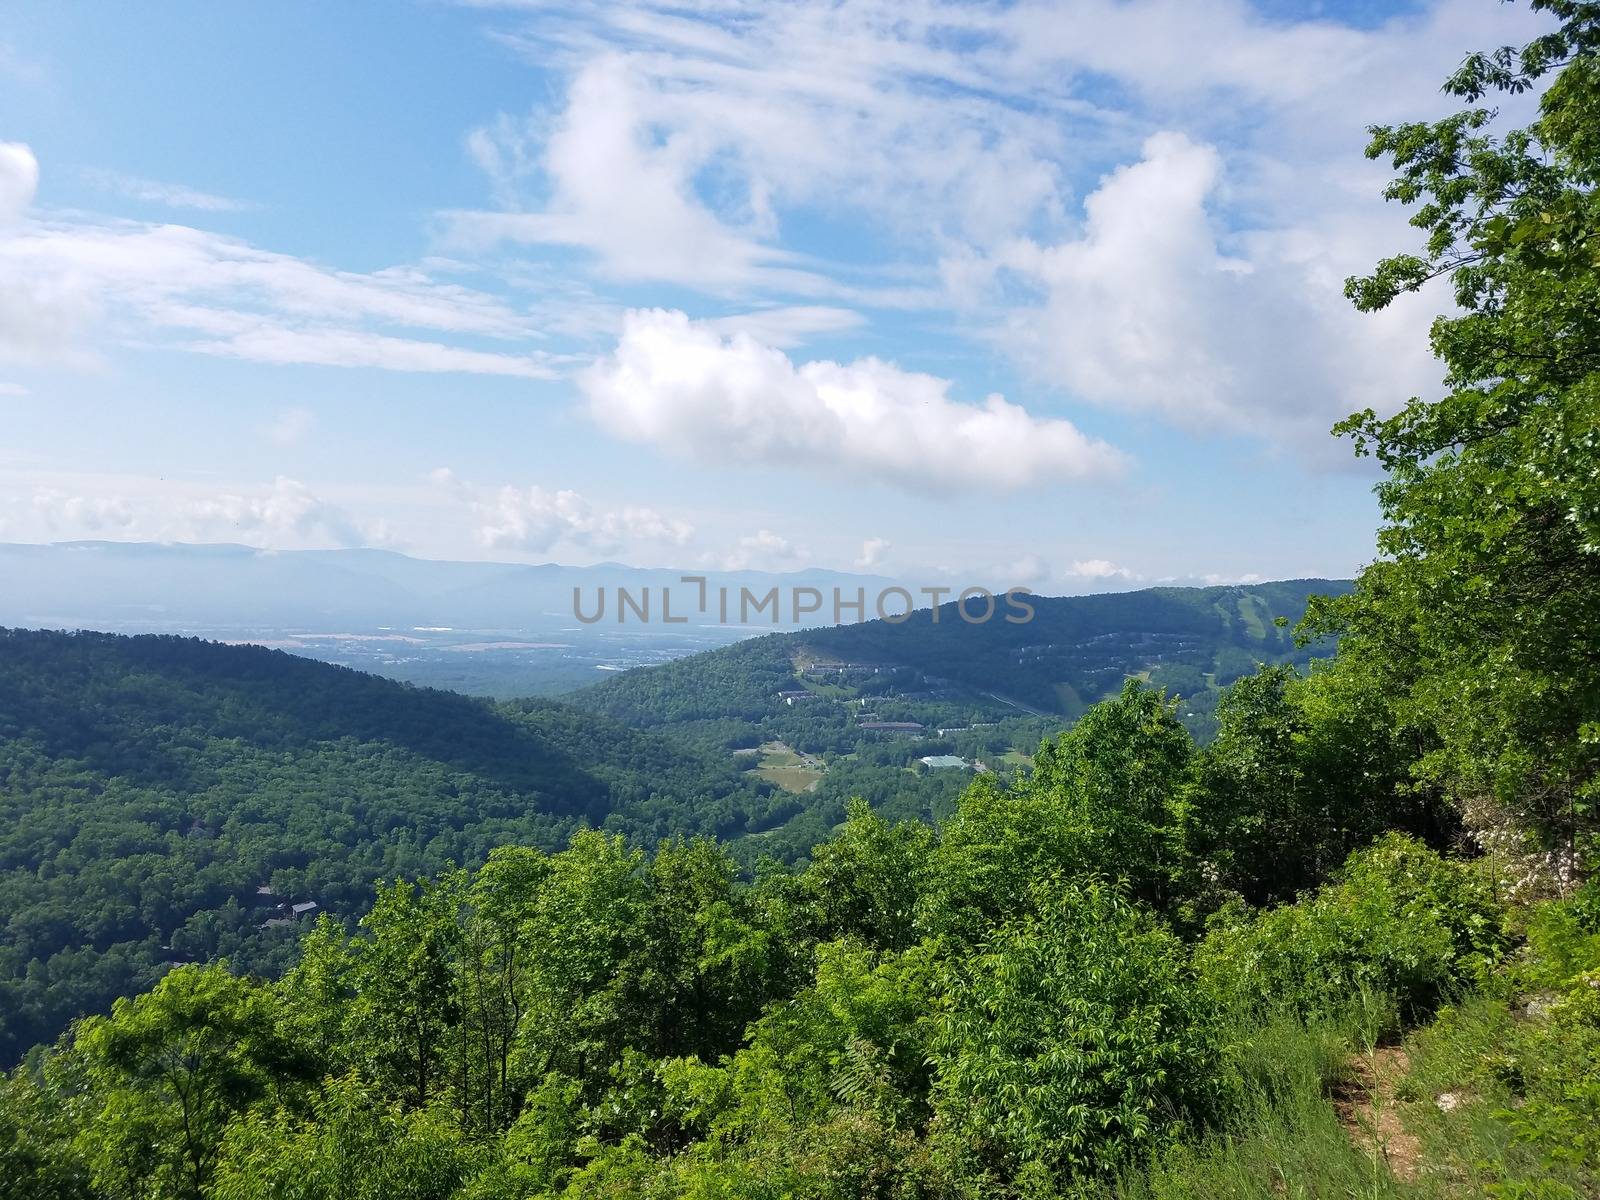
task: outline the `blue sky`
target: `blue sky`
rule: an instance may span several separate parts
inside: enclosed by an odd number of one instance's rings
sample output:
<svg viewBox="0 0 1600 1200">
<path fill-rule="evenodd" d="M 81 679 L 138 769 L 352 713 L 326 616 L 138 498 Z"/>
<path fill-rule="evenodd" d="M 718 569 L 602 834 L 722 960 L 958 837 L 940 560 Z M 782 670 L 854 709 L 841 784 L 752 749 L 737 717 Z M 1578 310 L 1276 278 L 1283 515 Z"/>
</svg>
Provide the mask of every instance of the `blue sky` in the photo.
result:
<svg viewBox="0 0 1600 1200">
<path fill-rule="evenodd" d="M 1361 318 L 1339 296 L 1340 280 L 1410 241 L 1402 212 L 1380 202 L 1383 171 L 1361 157 L 1364 125 L 1440 113 L 1439 81 L 1467 50 L 1526 38 L 1528 13 L 1485 0 L 1411 4 L 1069 0 L 1052 3 L 437 3 L 69 5 L 21 0 L 0 18 L 0 541 L 223 539 L 276 548 L 372 544 L 432 557 L 786 568 L 815 565 L 1076 591 L 1154 581 L 1349 574 L 1372 554 L 1372 480 L 1325 431 L 1349 410 L 1393 407 L 1438 383 L 1423 342 L 1439 293 Z"/>
</svg>

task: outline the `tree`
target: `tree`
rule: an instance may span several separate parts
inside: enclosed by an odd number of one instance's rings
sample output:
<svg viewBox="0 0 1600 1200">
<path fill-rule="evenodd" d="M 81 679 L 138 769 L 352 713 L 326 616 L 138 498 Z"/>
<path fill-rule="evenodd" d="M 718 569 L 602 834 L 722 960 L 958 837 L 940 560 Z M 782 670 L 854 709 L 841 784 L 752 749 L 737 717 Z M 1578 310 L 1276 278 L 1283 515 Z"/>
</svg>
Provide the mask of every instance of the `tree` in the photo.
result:
<svg viewBox="0 0 1600 1200">
<path fill-rule="evenodd" d="M 801 878 L 799 901 L 819 940 L 829 941 L 846 936 L 856 936 L 881 949 L 903 950 L 916 940 L 916 911 L 927 885 L 935 838 L 932 829 L 922 821 L 892 823 L 873 813 L 864 800 L 852 799 L 847 806 L 847 821 L 834 837 L 814 848 L 811 863 Z"/>
<path fill-rule="evenodd" d="M 1363 572 L 1353 596 L 1314 608 L 1306 629 L 1341 633 L 1342 651 L 1363 659 L 1383 681 L 1400 720 L 1426 726 L 1432 741 L 1415 770 L 1453 796 L 1480 840 L 1499 849 L 1538 851 L 1543 879 L 1565 886 L 1581 871 L 1600 765 L 1600 367 L 1600 3 L 1533 0 L 1532 8 L 1556 17 L 1559 27 L 1521 48 L 1473 54 L 1445 86 L 1467 106 L 1443 121 L 1374 127 L 1368 155 L 1389 158 L 1397 172 L 1385 195 L 1417 208 L 1411 223 L 1427 236 L 1422 252 L 1397 254 L 1346 287 L 1360 309 L 1374 311 L 1442 276 L 1450 279 L 1458 312 L 1435 320 L 1430 341 L 1445 370 L 1443 396 L 1413 400 L 1392 418 L 1358 412 L 1335 429 L 1354 437 L 1357 454 L 1375 454 L 1387 474 L 1377 489 L 1386 522 L 1378 537 L 1381 559 Z M 1538 118 L 1529 127 L 1496 134 L 1485 96 L 1528 93 L 1542 87 Z"/>
<path fill-rule="evenodd" d="M 1324 881 L 1353 851 L 1390 828 L 1441 838 L 1451 826 L 1442 820 L 1430 789 L 1411 783 L 1407 771 L 1415 756 L 1405 730 L 1394 727 L 1393 715 L 1352 654 L 1317 665 L 1309 677 L 1300 677 L 1291 666 L 1267 666 L 1231 685 L 1218 706 L 1218 737 L 1197 756 L 1190 843 L 1217 871 L 1220 882 L 1253 903 L 1283 900 Z"/>
<path fill-rule="evenodd" d="M 459 1020 L 456 980 L 461 879 L 454 875 L 417 884 L 399 881 L 380 891 L 372 910 L 361 922 L 366 936 L 352 941 L 354 998 L 345 1011 L 344 1035 L 357 1058 L 386 1088 L 388 1094 L 421 1108 L 449 1082 L 445 1075 L 448 1036 Z"/>
<path fill-rule="evenodd" d="M 227 1121 L 273 1091 L 276 1084 L 302 1073 L 278 1031 L 276 1007 L 269 989 L 234 976 L 221 965 L 174 969 L 144 996 L 118 1001 L 109 1017 L 87 1019 L 79 1028 L 75 1045 L 100 1108 L 94 1123 L 81 1132 L 99 1186 L 113 1195 L 201 1197 L 209 1183 Z"/>
<path fill-rule="evenodd" d="M 215 1200 L 446 1200 L 483 1163 L 486 1153 L 466 1140 L 449 1116 L 437 1106 L 410 1110 L 384 1098 L 352 1076 L 333 1080 L 313 1104 L 308 1118 L 265 1105 L 236 1120 L 228 1129 L 210 1196 Z"/>
<path fill-rule="evenodd" d="M 1044 878 L 1098 875 L 1123 880 L 1136 897 L 1164 907 L 1178 898 L 1189 863 L 1183 838 L 1192 742 L 1175 715 L 1176 705 L 1159 692 L 1130 679 L 1119 696 L 1094 705 L 1072 729 L 1040 747 L 1032 774 L 1006 789 L 987 776 L 977 779 L 962 798 L 956 817 L 945 827 L 933 858 L 932 879 L 923 907 L 926 927 L 978 942 L 992 925 L 1025 911 L 1033 882 Z"/>
</svg>

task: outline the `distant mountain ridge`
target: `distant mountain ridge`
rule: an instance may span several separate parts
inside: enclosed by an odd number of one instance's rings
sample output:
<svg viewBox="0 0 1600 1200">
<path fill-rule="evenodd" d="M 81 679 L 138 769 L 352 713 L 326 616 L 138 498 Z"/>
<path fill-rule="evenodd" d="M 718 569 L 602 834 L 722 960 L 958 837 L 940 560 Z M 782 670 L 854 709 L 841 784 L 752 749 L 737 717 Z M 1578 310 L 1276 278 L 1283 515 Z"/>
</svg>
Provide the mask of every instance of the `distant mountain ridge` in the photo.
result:
<svg viewBox="0 0 1600 1200">
<path fill-rule="evenodd" d="M 889 586 L 891 579 L 814 569 L 783 573 L 642 568 L 613 563 L 580 566 L 430 560 L 381 549 L 269 551 L 242 545 L 84 541 L 48 544 L 0 544 L 0 626 L 96 629 L 121 632 L 197 631 L 246 627 L 315 628 L 331 623 L 364 627 L 446 626 L 530 630 L 574 625 L 573 588 L 592 598 L 599 589 L 680 587 L 683 574 L 704 574 L 709 587 L 765 591 L 773 587 Z M 688 610 L 691 624 L 716 620 L 716 615 Z"/>
</svg>

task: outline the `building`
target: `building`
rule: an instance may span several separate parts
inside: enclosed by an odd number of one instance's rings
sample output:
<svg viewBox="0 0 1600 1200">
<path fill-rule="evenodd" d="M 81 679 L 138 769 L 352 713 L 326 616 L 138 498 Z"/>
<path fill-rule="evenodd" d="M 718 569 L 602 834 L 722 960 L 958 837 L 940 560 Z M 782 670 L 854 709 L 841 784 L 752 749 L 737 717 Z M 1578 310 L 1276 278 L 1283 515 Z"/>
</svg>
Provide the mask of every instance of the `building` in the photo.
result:
<svg viewBox="0 0 1600 1200">
<path fill-rule="evenodd" d="M 929 769 L 967 769 L 971 765 L 962 757 L 951 755 L 932 755 L 920 757 L 918 761 Z"/>
<path fill-rule="evenodd" d="M 887 732 L 916 733 L 921 731 L 925 728 L 922 724 L 914 722 L 892 721 L 862 721 L 857 727 L 866 730 L 873 730 Z"/>
</svg>

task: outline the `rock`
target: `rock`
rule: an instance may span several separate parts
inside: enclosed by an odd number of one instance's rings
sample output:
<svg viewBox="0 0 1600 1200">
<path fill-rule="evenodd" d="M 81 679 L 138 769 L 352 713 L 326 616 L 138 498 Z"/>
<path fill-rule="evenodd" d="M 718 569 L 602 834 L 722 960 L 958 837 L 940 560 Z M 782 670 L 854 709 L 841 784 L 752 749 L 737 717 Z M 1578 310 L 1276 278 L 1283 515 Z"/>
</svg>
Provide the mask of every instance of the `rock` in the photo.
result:
<svg viewBox="0 0 1600 1200">
<path fill-rule="evenodd" d="M 1458 1108 L 1462 1103 L 1462 1099 L 1459 1094 L 1452 1092 L 1448 1092 L 1438 1095 L 1435 1099 L 1435 1103 L 1440 1111 L 1448 1113 Z"/>
</svg>

